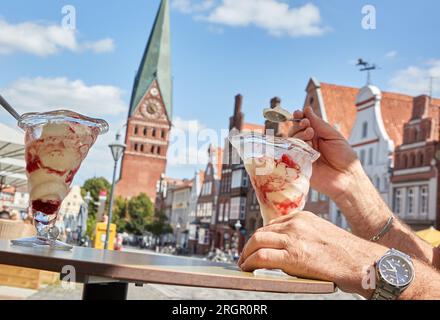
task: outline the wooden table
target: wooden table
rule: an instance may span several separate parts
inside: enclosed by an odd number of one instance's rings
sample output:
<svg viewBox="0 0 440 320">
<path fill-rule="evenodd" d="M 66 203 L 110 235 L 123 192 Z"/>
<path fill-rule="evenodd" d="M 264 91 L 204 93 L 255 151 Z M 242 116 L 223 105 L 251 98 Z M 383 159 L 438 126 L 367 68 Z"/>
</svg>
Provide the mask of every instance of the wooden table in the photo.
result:
<svg viewBox="0 0 440 320">
<path fill-rule="evenodd" d="M 69 274 L 74 267 L 75 274 L 75 282 L 84 282 L 83 299 L 126 299 L 129 282 L 139 285 L 146 283 L 152 283 L 243 290 L 289 293 L 332 293 L 335 289 L 334 283 L 329 282 L 301 279 L 288 276 L 256 276 L 252 273 L 241 272 L 236 266 L 228 264 L 211 262 L 199 259 L 160 255 L 152 253 L 140 253 L 109 251 L 80 247 L 75 247 L 70 251 L 59 251 L 40 248 L 30 248 L 14 246 L 7 240 L 0 240 L 0 264 L 32 268 L 61 273 L 61 279 L 63 279 L 62 269 L 66 266 L 73 266 L 67 269 Z"/>
</svg>

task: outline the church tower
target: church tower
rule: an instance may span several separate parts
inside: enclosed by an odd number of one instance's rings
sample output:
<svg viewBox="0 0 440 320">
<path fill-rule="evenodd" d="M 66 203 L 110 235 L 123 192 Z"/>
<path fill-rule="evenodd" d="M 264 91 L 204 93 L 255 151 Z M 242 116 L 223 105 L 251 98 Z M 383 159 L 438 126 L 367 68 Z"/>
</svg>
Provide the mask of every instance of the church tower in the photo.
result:
<svg viewBox="0 0 440 320">
<path fill-rule="evenodd" d="M 169 141 L 169 133 L 171 128 L 172 114 L 172 93 L 170 25 L 169 0 L 162 0 L 150 37 L 135 78 L 133 88 L 127 122 L 125 143 L 127 147 L 123 156 L 120 175 L 116 188 L 116 194 L 125 198 L 131 198 L 143 192 L 147 194 L 154 203 L 156 192 L 156 185 L 166 167 L 166 157 Z"/>
</svg>

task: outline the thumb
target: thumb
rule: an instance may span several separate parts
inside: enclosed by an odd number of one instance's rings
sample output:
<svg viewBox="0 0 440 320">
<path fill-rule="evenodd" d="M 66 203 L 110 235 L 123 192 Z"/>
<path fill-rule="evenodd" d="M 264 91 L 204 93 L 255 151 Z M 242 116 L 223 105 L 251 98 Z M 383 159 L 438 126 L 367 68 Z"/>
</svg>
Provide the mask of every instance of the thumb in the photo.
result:
<svg viewBox="0 0 440 320">
<path fill-rule="evenodd" d="M 315 131 L 317 135 L 324 139 L 331 139 L 340 138 L 342 137 L 340 133 L 328 123 L 314 113 L 313 109 L 309 106 L 307 106 L 304 111 L 305 115 L 306 118 L 309 119 L 311 126 Z"/>
</svg>

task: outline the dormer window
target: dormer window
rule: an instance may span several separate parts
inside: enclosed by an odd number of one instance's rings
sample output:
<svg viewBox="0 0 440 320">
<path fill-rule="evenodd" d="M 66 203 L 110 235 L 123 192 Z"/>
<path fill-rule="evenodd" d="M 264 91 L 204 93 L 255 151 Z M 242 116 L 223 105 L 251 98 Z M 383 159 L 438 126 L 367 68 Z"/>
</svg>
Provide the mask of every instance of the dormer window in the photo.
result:
<svg viewBox="0 0 440 320">
<path fill-rule="evenodd" d="M 362 127 L 362 138 L 366 138 L 368 134 L 368 122 L 363 122 Z"/>
</svg>

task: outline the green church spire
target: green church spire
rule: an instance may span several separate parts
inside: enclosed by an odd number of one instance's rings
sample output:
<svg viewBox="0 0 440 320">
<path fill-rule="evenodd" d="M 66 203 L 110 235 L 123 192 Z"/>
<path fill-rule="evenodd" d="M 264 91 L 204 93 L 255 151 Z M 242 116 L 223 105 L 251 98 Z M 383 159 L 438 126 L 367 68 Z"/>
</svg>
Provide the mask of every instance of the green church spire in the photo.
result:
<svg viewBox="0 0 440 320">
<path fill-rule="evenodd" d="M 130 106 L 129 116 L 132 116 L 141 100 L 155 79 L 157 81 L 170 122 L 172 117 L 172 92 L 171 59 L 170 13 L 169 12 L 169 0 L 162 0 L 160 7 L 157 14 L 151 34 L 135 79 L 133 89 Z"/>
</svg>

